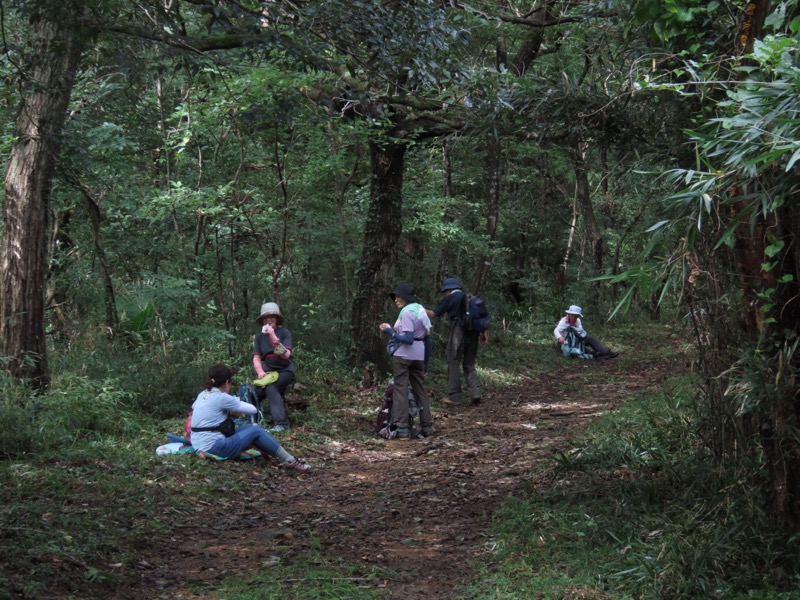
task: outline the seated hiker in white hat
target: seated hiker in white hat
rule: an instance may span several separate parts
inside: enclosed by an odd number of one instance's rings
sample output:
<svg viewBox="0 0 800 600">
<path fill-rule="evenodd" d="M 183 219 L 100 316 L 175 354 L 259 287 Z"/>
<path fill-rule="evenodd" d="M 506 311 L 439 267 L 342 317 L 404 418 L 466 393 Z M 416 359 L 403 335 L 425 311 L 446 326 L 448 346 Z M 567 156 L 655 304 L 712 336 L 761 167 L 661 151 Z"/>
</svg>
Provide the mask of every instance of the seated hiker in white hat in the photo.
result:
<svg viewBox="0 0 800 600">
<path fill-rule="evenodd" d="M 269 401 L 269 412 L 274 424 L 270 431 L 274 433 L 288 431 L 290 426 L 286 412 L 284 394 L 287 387 L 294 381 L 296 368 L 291 359 L 292 353 L 292 334 L 284 325 L 284 318 L 277 303 L 267 302 L 262 305 L 257 322 L 261 327 L 261 331 L 255 336 L 253 348 L 253 364 L 258 380 L 262 380 L 270 374 L 278 373 L 275 382 L 269 381 L 269 385 L 261 385 L 254 388 L 261 401 L 266 397 Z"/>
<path fill-rule="evenodd" d="M 618 357 L 619 353 L 606 348 L 597 338 L 588 334 L 582 325 L 581 318 L 583 316 L 581 307 L 576 305 L 571 305 L 565 312 L 565 316 L 560 320 L 553 332 L 559 349 L 566 342 L 568 334 L 571 328 L 578 338 L 595 358 L 613 358 Z"/>
</svg>

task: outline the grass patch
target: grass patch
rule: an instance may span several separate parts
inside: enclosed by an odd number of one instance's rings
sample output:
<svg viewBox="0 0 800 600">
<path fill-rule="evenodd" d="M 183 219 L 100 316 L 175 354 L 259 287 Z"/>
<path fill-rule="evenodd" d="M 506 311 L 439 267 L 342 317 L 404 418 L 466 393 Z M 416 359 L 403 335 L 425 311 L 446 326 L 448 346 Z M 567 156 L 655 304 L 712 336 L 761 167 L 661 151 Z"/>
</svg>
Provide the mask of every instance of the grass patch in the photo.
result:
<svg viewBox="0 0 800 600">
<path fill-rule="evenodd" d="M 226 581 L 222 588 L 213 592 L 213 596 L 233 600 L 285 600 L 292 599 L 315 600 L 372 600 L 386 597 L 386 590 L 391 587 L 392 572 L 378 568 L 366 570 L 354 568 L 328 556 L 313 553 L 300 562 L 285 562 L 275 557 L 271 564 L 267 565 L 253 578 Z"/>
<path fill-rule="evenodd" d="M 544 471 L 528 495 L 509 500 L 498 514 L 494 527 L 497 540 L 495 560 L 470 589 L 469 598 L 720 598 L 770 597 L 777 598 L 800 598 L 796 581 L 783 573 L 796 573 L 800 565 L 800 539 L 770 527 L 763 513 L 757 484 L 743 472 L 733 475 L 711 469 L 698 450 L 689 381 L 675 379 L 656 397 L 641 398 L 595 422 L 570 452 L 559 453 L 553 466 Z"/>
</svg>

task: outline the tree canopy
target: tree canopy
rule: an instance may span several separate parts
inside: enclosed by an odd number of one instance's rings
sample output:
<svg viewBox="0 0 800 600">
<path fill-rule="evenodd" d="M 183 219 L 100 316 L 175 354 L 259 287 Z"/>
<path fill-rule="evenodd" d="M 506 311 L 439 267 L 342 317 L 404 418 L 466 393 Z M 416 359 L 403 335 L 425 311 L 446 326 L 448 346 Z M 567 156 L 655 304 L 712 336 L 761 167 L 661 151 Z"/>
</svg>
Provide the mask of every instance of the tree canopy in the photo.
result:
<svg viewBox="0 0 800 600">
<path fill-rule="evenodd" d="M 555 313 L 578 293 L 597 313 L 691 320 L 702 344 L 709 402 L 726 407 L 715 427 L 749 440 L 745 452 L 764 453 L 771 513 L 777 521 L 800 529 L 800 465 L 797 448 L 798 252 L 798 60 L 800 19 L 796 0 L 743 2 L 552 0 L 536 2 L 346 0 L 341 2 L 39 0 L 2 5 L 4 150 L 7 158 L 0 254 L 0 352 L 10 376 L 46 390 L 55 358 L 108 345 L 103 361 L 90 361 L 95 375 L 114 370 L 119 360 L 133 361 L 140 370 L 220 353 L 246 369 L 257 308 L 270 299 L 282 305 L 307 356 L 344 362 L 368 379 L 384 372 L 387 360 L 375 326 L 391 313 L 386 294 L 399 281 L 411 282 L 431 305 L 443 276 L 457 276 L 489 298 L 499 321 Z M 719 442 L 715 458 L 732 461 L 743 446 Z M 774 386 L 755 380 L 763 372 L 774 373 Z M 157 392 L 148 410 L 161 410 Z"/>
</svg>

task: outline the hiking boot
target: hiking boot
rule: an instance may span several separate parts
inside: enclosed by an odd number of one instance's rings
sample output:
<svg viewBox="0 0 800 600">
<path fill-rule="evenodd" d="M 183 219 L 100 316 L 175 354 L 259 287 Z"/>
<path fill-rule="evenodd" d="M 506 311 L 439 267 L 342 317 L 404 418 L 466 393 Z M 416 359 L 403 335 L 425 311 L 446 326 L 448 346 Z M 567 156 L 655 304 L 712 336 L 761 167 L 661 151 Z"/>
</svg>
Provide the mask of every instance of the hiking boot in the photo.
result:
<svg viewBox="0 0 800 600">
<path fill-rule="evenodd" d="M 278 424 L 280 425 L 276 425 L 268 430 L 271 434 L 277 433 L 281 433 L 290 431 L 290 427 L 287 425 L 282 425 Z"/>
<path fill-rule="evenodd" d="M 279 465 L 282 468 L 288 470 L 302 472 L 308 472 L 312 469 L 311 465 L 299 459 L 295 459 L 295 462 L 286 462 Z"/>
<path fill-rule="evenodd" d="M 420 438 L 426 438 L 431 436 L 433 432 L 432 427 L 422 427 L 419 431 L 415 437 Z"/>
<path fill-rule="evenodd" d="M 476 397 L 471 400 L 471 404 L 473 405 L 477 405 L 481 404 L 481 397 Z"/>
<path fill-rule="evenodd" d="M 395 435 L 390 439 L 404 440 L 408 441 L 411 437 L 411 430 L 408 428 L 397 428 L 395 431 Z"/>
<path fill-rule="evenodd" d="M 615 357 L 619 356 L 619 352 L 611 351 L 609 350 L 599 355 L 599 358 L 610 359 L 617 358 Z"/>
<path fill-rule="evenodd" d="M 440 400 L 441 405 L 442 404 L 453 406 L 457 406 L 455 407 L 461 406 L 461 404 L 460 400 L 454 400 L 449 397 L 445 397 Z"/>
</svg>

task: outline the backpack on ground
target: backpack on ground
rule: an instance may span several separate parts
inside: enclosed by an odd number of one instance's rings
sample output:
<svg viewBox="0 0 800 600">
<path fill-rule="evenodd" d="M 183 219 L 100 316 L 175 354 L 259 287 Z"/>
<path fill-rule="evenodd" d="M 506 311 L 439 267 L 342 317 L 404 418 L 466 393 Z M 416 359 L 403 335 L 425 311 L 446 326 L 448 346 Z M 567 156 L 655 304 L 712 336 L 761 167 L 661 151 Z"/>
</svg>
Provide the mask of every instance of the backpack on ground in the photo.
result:
<svg viewBox="0 0 800 600">
<path fill-rule="evenodd" d="M 568 327 L 564 336 L 566 341 L 562 344 L 561 343 L 560 349 L 563 355 L 569 358 L 592 359 L 594 358 L 593 354 L 587 351 L 584 341 L 573 327 Z"/>
<path fill-rule="evenodd" d="M 384 439 L 393 439 L 396 435 L 396 429 L 392 424 L 393 417 L 392 413 L 393 401 L 393 380 L 391 380 L 388 385 L 383 397 L 383 404 L 377 415 L 375 424 L 373 429 L 373 433 Z M 417 403 L 413 392 L 409 386 L 408 392 L 409 408 L 409 429 L 412 429 L 414 420 L 419 414 L 420 410 Z"/>
<path fill-rule="evenodd" d="M 260 401 L 253 386 L 249 383 L 241 383 L 238 388 L 240 401 L 254 405 L 257 411 L 255 415 L 239 417 L 244 422 L 249 422 L 253 424 L 260 424 L 264 417 Z"/>
<path fill-rule="evenodd" d="M 480 296 L 472 294 L 465 294 L 464 311 L 462 321 L 462 327 L 468 331 L 481 332 L 488 330 L 491 323 L 491 316 L 489 313 L 488 307 L 484 299 Z"/>
</svg>

